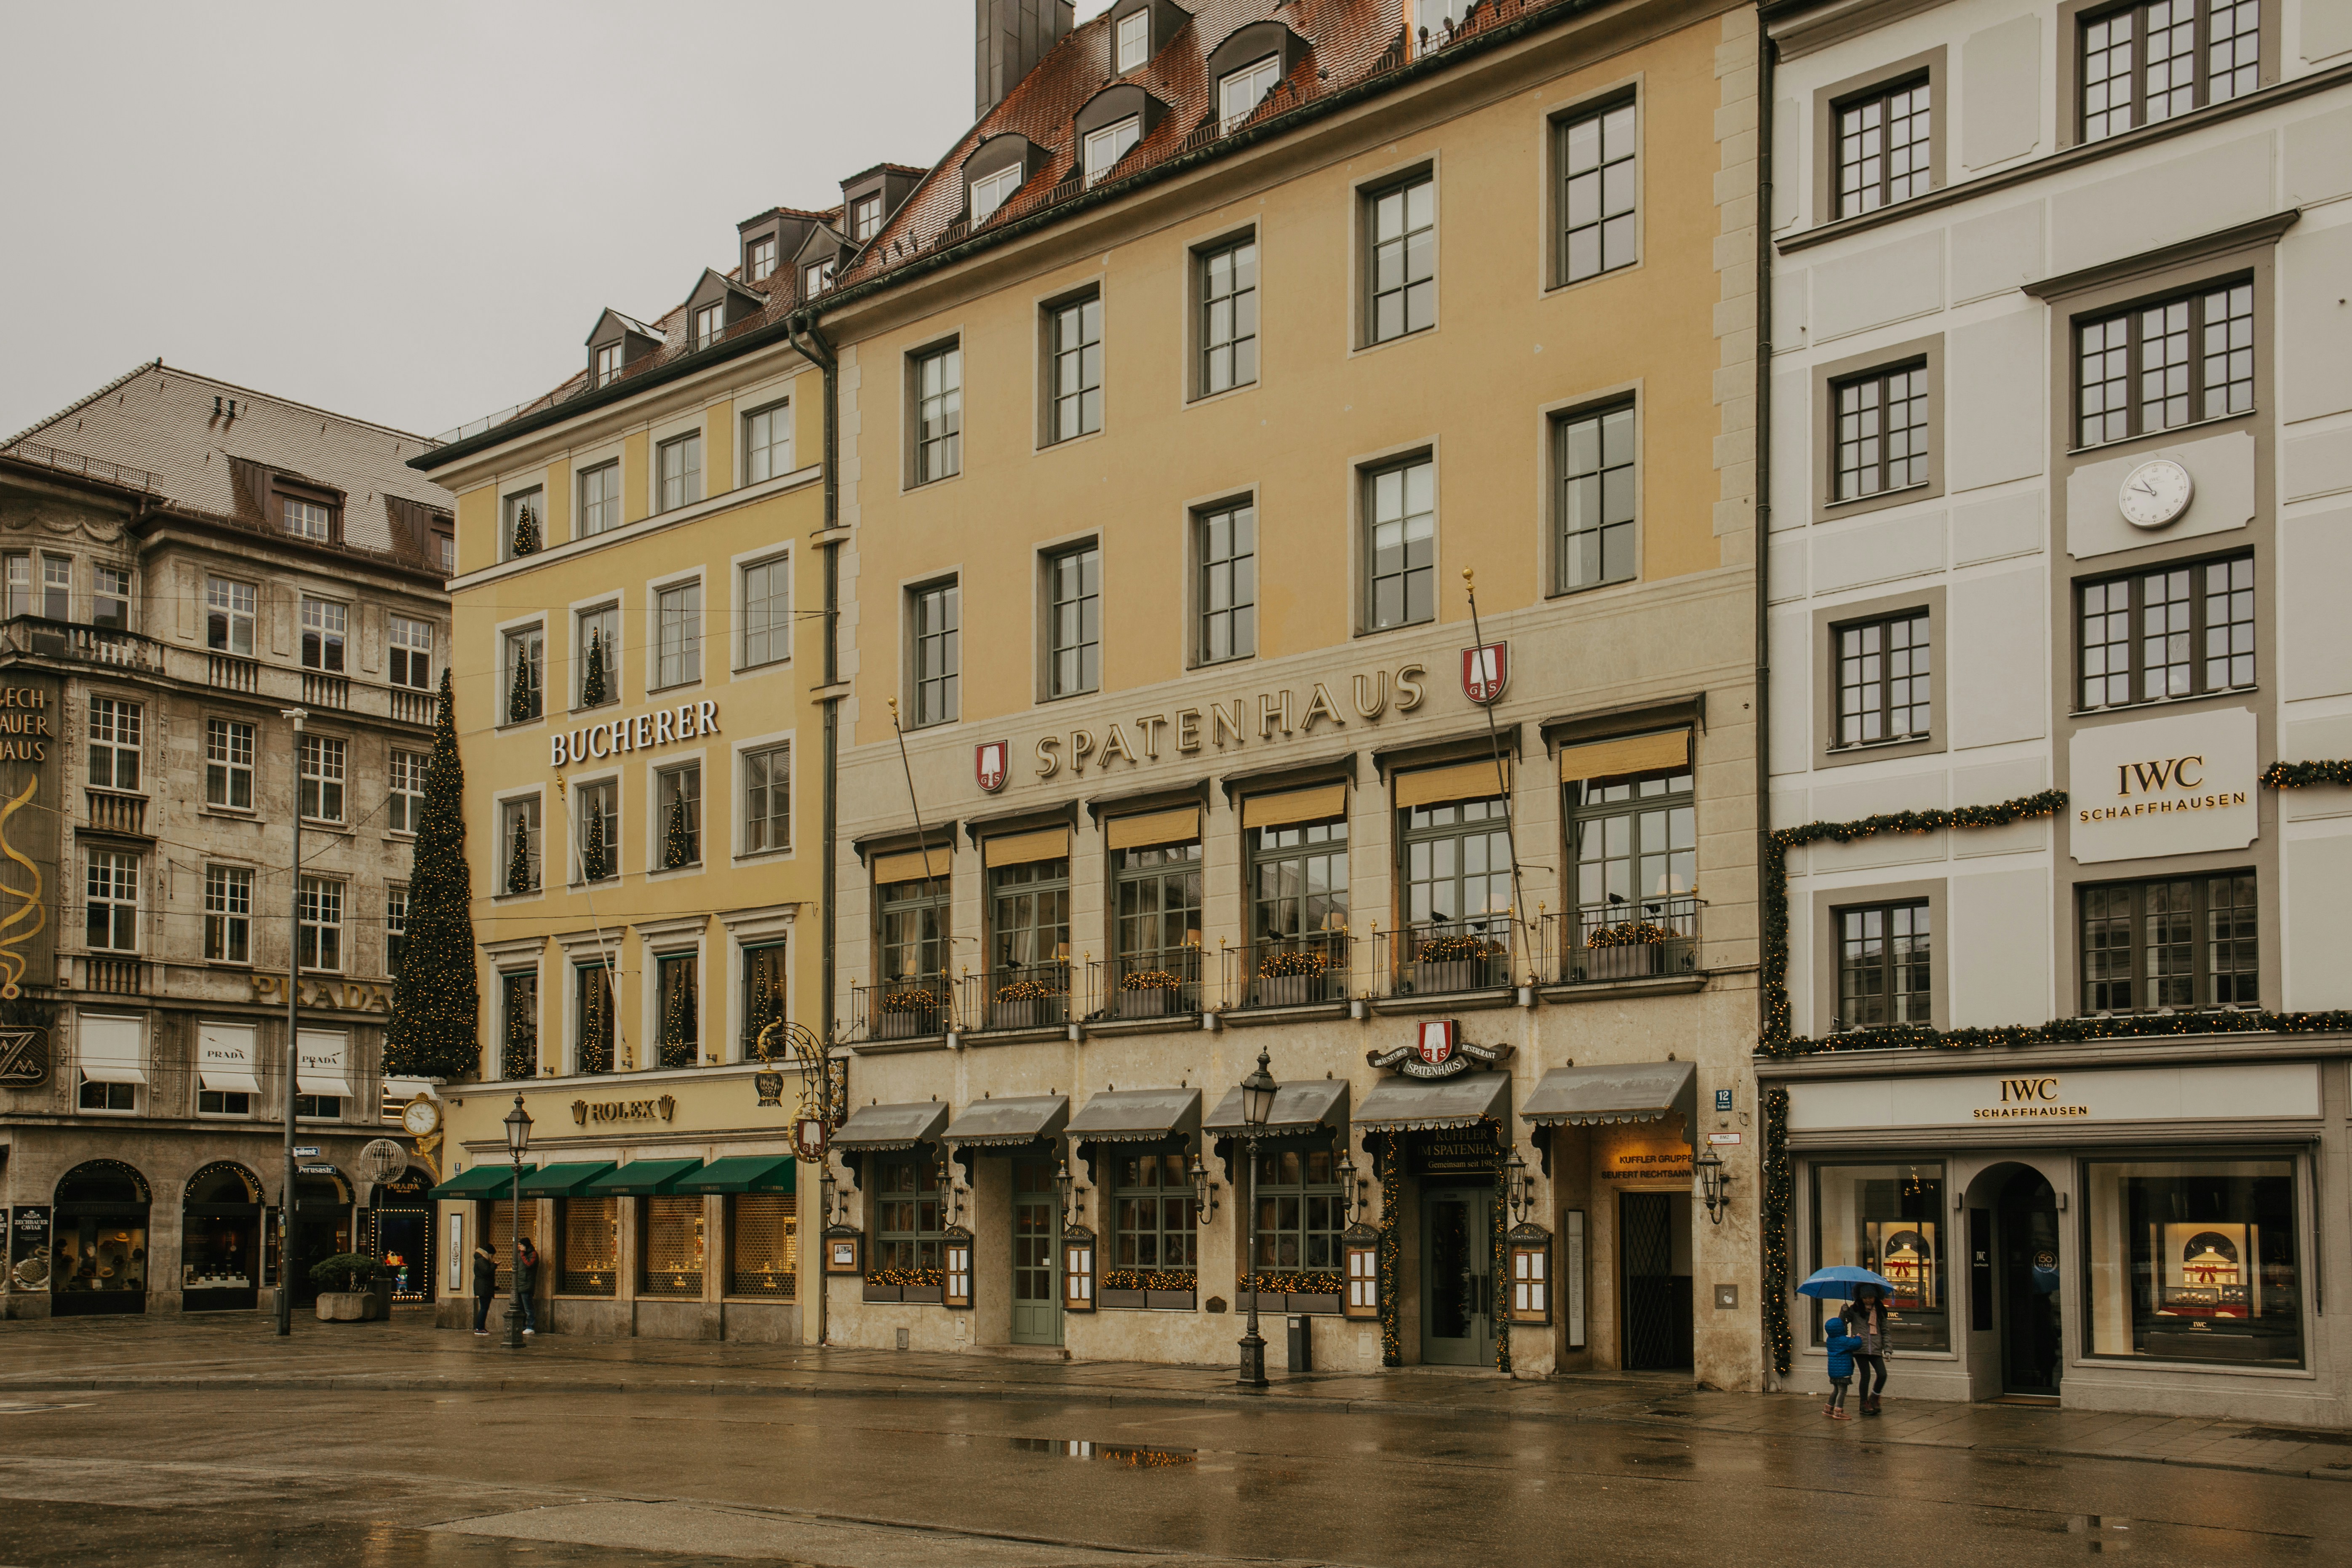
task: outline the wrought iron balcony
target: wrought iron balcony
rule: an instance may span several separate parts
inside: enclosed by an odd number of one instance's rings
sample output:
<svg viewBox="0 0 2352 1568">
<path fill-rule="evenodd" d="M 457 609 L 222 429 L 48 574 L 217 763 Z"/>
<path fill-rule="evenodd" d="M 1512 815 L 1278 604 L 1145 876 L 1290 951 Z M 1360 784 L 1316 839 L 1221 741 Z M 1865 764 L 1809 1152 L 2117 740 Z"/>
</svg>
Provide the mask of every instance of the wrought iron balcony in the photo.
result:
<svg viewBox="0 0 2352 1568">
<path fill-rule="evenodd" d="M 897 976 L 872 985 L 852 985 L 852 1017 L 864 1027 L 864 1038 L 870 1040 L 910 1040 L 942 1036 L 951 1025 L 953 1016 L 951 983 L 947 973 L 935 973 Z"/>
<path fill-rule="evenodd" d="M 1375 971 L 1388 996 L 1427 996 L 1500 989 L 1512 986 L 1523 942 L 1515 920 L 1507 910 L 1462 919 L 1411 923 L 1395 931 L 1375 933 Z"/>
<path fill-rule="evenodd" d="M 1197 942 L 1175 947 L 1140 951 L 1087 963 L 1085 1016 L 1089 1019 L 1116 1020 L 1180 1017 L 1200 1014 L 1202 1006 L 1202 952 Z"/>
<path fill-rule="evenodd" d="M 1024 966 L 1011 966 L 961 977 L 962 994 L 959 1014 L 961 1027 L 974 1033 L 1064 1026 L 1070 1019 L 1071 965 L 1065 960 Z"/>
<path fill-rule="evenodd" d="M 1581 985 L 1695 974 L 1704 900 L 1690 893 L 1629 900 L 1616 899 L 1544 917 L 1547 960 L 1541 966 L 1548 983 Z"/>
<path fill-rule="evenodd" d="M 1351 973 L 1358 942 L 1343 929 L 1264 939 L 1225 952 L 1225 993 L 1231 1005 L 1245 1009 L 1313 1005 L 1345 1002 L 1350 995 Z"/>
</svg>

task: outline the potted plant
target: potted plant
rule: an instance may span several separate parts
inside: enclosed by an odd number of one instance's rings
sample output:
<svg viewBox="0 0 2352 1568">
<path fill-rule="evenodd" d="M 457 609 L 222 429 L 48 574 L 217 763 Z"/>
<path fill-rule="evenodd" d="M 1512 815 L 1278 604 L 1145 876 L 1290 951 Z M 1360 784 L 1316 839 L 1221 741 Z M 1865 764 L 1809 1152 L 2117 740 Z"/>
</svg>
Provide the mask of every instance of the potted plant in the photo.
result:
<svg viewBox="0 0 2352 1568">
<path fill-rule="evenodd" d="M 1664 973 L 1664 952 L 1671 934 L 1664 927 L 1645 919 L 1635 919 L 1598 927 L 1586 938 L 1583 978 L 1594 981 L 1648 977 Z"/>
<path fill-rule="evenodd" d="M 1048 1005 L 1059 994 L 1045 981 L 1020 978 L 998 987 L 991 1009 L 991 1026 L 1001 1029 L 1021 1029 L 1035 1027 L 1052 1021 L 1047 1012 Z"/>
<path fill-rule="evenodd" d="M 1324 978 L 1330 965 L 1328 955 L 1318 950 L 1284 950 L 1266 953 L 1258 966 L 1258 989 L 1261 1005 L 1267 1006 L 1304 1005 L 1322 999 Z"/>
<path fill-rule="evenodd" d="M 1414 993 L 1427 994 L 1475 990 L 1486 986 L 1488 961 L 1505 952 L 1500 942 L 1471 933 L 1462 932 L 1432 938 L 1420 943 L 1414 952 Z"/>
<path fill-rule="evenodd" d="M 885 1039 L 917 1038 L 938 1033 L 939 998 L 927 988 L 917 986 L 886 993 L 882 1000 L 879 1036 Z"/>
<path fill-rule="evenodd" d="M 1172 973 L 1159 968 L 1129 973 L 1122 980 L 1118 1007 L 1122 1017 L 1162 1016 L 1182 1009 L 1174 1001 L 1182 981 Z"/>
<path fill-rule="evenodd" d="M 376 1277 L 380 1268 L 373 1258 L 356 1253 L 343 1253 L 328 1258 L 310 1267 L 310 1279 L 320 1290 L 316 1308 L 318 1319 L 329 1321 L 361 1321 L 376 1318 L 381 1309 L 377 1293 L 367 1287 Z"/>
<path fill-rule="evenodd" d="M 1193 1310 L 1197 1300 L 1197 1272 L 1192 1269 L 1162 1269 L 1130 1268 L 1111 1268 L 1103 1272 L 1098 1303 L 1104 1308 L 1149 1309 L 1169 1310 Z"/>
<path fill-rule="evenodd" d="M 940 1267 L 899 1267 L 872 1270 L 866 1275 L 864 1300 L 868 1302 L 942 1303 L 946 1272 Z"/>
</svg>

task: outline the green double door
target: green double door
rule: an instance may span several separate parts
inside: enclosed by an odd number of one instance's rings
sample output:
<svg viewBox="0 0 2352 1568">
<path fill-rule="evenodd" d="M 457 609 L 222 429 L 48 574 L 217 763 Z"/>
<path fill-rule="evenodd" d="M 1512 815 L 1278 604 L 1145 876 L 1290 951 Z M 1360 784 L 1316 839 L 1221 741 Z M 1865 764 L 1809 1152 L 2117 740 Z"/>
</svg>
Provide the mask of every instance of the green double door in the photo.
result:
<svg viewBox="0 0 2352 1568">
<path fill-rule="evenodd" d="M 1058 1261 L 1060 1206 L 1054 1163 L 1049 1160 L 1017 1158 L 1012 1163 L 1013 1308 L 1010 1338 L 1014 1344 L 1059 1345 L 1062 1341 Z"/>
<path fill-rule="evenodd" d="M 1475 1186 L 1434 1188 L 1423 1192 L 1422 1216 L 1423 1245 L 1422 1321 L 1423 1361 L 1427 1363 L 1479 1366 L 1491 1364 L 1495 1354 L 1493 1247 L 1490 1219 L 1495 1187 L 1489 1183 Z"/>
</svg>

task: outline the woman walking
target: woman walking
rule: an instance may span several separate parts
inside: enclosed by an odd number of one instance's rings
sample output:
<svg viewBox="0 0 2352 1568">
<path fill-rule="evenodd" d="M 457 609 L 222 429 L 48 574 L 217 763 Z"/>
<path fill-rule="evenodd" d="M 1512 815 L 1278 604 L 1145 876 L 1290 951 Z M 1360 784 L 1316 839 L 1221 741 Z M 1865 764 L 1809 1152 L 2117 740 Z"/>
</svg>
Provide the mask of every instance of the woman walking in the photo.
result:
<svg viewBox="0 0 2352 1568">
<path fill-rule="evenodd" d="M 497 1293 L 497 1262 L 495 1253 L 488 1245 L 478 1245 L 474 1251 L 472 1279 L 475 1308 L 474 1334 L 478 1337 L 488 1337 L 487 1321 L 490 1304 Z"/>
<path fill-rule="evenodd" d="M 1856 1288 L 1853 1306 L 1848 1316 L 1848 1331 L 1861 1341 L 1854 1356 L 1860 1371 L 1861 1415 L 1867 1417 L 1881 1415 L 1880 1397 L 1887 1378 L 1888 1325 L 1889 1314 L 1883 1291 L 1876 1285 L 1864 1284 Z"/>
<path fill-rule="evenodd" d="M 516 1264 L 513 1285 L 516 1303 L 522 1319 L 522 1334 L 535 1335 L 534 1304 L 536 1282 L 540 1269 L 541 1257 L 530 1237 L 522 1237 L 516 1241 Z"/>
</svg>

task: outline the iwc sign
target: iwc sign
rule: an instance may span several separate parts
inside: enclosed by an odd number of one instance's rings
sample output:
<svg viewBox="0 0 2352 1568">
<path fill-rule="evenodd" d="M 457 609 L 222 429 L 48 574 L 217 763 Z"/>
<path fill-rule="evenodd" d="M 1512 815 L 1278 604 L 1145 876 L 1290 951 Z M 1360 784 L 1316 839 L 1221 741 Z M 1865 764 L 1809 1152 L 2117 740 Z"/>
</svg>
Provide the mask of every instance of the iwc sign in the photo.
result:
<svg viewBox="0 0 2352 1568">
<path fill-rule="evenodd" d="M 2070 744 L 2071 856 L 2084 863 L 2243 847 L 2258 836 L 2256 724 L 2251 709 L 2233 709 L 2082 729 Z"/>
</svg>

